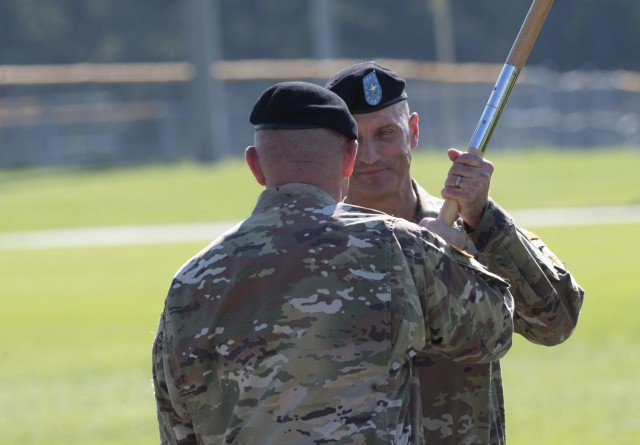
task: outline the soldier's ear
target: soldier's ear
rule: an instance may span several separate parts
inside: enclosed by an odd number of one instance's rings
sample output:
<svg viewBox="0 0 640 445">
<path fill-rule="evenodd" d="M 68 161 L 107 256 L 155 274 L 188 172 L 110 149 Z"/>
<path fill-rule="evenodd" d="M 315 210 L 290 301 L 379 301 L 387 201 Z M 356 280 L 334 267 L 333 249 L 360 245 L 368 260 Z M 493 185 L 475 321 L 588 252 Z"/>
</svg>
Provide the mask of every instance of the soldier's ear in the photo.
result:
<svg viewBox="0 0 640 445">
<path fill-rule="evenodd" d="M 257 150 L 255 146 L 248 146 L 245 151 L 245 159 L 253 175 L 256 180 L 260 185 L 265 186 L 266 184 L 266 180 L 259 162 L 259 158 Z"/>
<path fill-rule="evenodd" d="M 412 150 L 417 147 L 419 139 L 419 115 L 414 112 L 409 117 L 408 124 L 410 132 L 410 138 L 411 136 L 410 144 Z"/>
<path fill-rule="evenodd" d="M 343 155 L 342 178 L 348 178 L 352 175 L 355 163 L 357 152 L 358 143 L 357 140 L 351 139 L 346 141 L 343 150 Z"/>
</svg>

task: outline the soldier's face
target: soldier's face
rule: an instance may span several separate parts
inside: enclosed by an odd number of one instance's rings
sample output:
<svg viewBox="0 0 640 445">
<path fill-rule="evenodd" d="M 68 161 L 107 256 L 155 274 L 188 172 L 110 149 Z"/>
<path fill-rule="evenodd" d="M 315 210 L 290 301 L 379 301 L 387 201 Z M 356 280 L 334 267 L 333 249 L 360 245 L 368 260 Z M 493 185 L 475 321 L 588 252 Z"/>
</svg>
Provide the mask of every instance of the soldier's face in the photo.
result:
<svg viewBox="0 0 640 445">
<path fill-rule="evenodd" d="M 418 141 L 418 115 L 414 113 L 410 115 L 405 101 L 371 113 L 353 115 L 358 124 L 358 153 L 353 174 L 350 181 L 349 190 L 350 197 L 367 198 L 367 201 L 386 198 L 392 195 L 405 192 L 410 181 L 410 170 L 411 154 Z"/>
</svg>

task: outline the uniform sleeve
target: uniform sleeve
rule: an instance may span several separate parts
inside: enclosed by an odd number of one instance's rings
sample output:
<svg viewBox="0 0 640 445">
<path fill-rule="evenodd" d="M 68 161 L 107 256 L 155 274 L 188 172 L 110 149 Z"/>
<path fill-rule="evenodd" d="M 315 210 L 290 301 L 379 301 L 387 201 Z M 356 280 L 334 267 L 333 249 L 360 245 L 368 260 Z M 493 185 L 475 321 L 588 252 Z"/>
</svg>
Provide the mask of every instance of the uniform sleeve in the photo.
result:
<svg viewBox="0 0 640 445">
<path fill-rule="evenodd" d="M 153 385 L 157 409 L 157 415 L 159 427 L 160 441 L 161 445 L 193 445 L 197 444 L 191 422 L 178 413 L 172 401 L 170 396 L 167 365 L 167 356 L 165 352 L 165 344 L 164 315 L 160 321 L 153 345 L 152 354 L 152 373 Z"/>
<path fill-rule="evenodd" d="M 489 272 L 478 262 L 464 252 L 455 250 L 446 244 L 443 239 L 422 228 L 418 237 L 400 242 L 422 306 L 426 332 L 427 348 L 430 352 L 434 350 L 453 361 L 469 363 L 480 363 L 496 360 L 504 356 L 510 347 L 513 330 L 513 300 L 508 288 L 508 284 L 499 277 Z M 419 247 L 414 244 L 418 239 Z"/>
<path fill-rule="evenodd" d="M 516 227 L 512 218 L 494 202 L 490 200 L 480 225 L 472 232 L 468 233 L 478 252 L 478 259 L 494 273 L 506 279 L 510 284 L 515 303 L 514 327 L 515 331 L 534 343 L 550 346 L 563 342 L 571 335 L 576 326 L 583 300 L 583 290 L 576 282 L 565 266 L 539 238 L 530 232 Z"/>
</svg>

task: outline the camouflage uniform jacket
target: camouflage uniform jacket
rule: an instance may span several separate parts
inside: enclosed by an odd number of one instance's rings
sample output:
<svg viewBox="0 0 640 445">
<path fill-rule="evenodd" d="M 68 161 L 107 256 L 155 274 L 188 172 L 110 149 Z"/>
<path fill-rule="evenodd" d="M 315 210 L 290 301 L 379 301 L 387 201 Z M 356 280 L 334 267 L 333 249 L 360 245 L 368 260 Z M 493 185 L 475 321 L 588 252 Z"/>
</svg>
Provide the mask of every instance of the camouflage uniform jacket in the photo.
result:
<svg viewBox="0 0 640 445">
<path fill-rule="evenodd" d="M 337 203 L 321 189 L 310 185 L 290 184 L 263 191 L 251 216 L 219 238 L 184 265 L 171 282 L 153 348 L 153 376 L 162 444 L 422 444 L 420 390 L 411 358 L 428 345 L 446 357 L 471 363 L 494 360 L 503 356 L 511 344 L 513 301 L 504 280 L 485 271 L 479 263 L 450 249 L 442 239 L 413 224 L 378 212 Z"/>
<path fill-rule="evenodd" d="M 569 337 L 576 326 L 583 299 L 583 291 L 576 283 L 561 261 L 533 234 L 515 226 L 513 220 L 494 202 L 490 200 L 482 220 L 477 229 L 468 234 L 469 244 L 465 249 L 476 256 L 490 271 L 505 278 L 510 284 L 515 303 L 514 325 L 515 331 L 534 343 L 550 346 L 561 343 Z M 465 445 L 478 444 L 502 445 L 506 443 L 504 398 L 499 361 L 477 364 L 462 364 L 454 362 L 436 352 L 421 354 L 415 359 L 421 381 L 431 383 L 422 387 L 425 435 L 429 444 Z M 414 220 L 418 222 L 423 218 L 437 216 L 443 200 L 432 197 L 414 181 L 414 186 L 419 202 Z"/>
</svg>

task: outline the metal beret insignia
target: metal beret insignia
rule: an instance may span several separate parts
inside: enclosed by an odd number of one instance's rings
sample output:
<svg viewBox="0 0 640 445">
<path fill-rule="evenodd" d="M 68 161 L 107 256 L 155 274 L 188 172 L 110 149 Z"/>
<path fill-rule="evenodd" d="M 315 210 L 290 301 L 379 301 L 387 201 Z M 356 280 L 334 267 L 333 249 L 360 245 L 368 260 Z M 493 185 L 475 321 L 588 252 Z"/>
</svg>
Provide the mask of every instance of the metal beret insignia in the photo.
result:
<svg viewBox="0 0 640 445">
<path fill-rule="evenodd" d="M 372 106 L 379 104 L 382 98 L 382 89 L 377 77 L 375 70 L 371 72 L 363 78 L 364 97 L 365 96 L 366 103 Z"/>
</svg>

